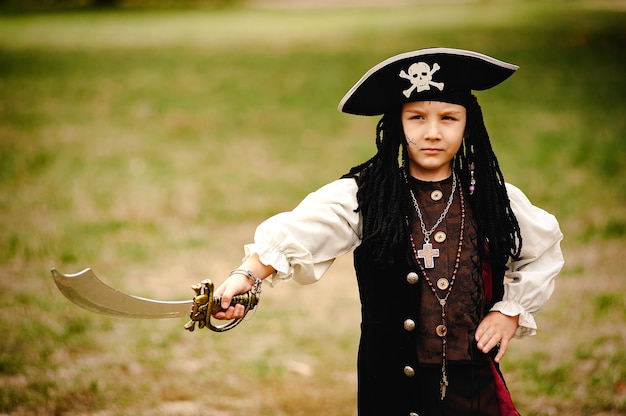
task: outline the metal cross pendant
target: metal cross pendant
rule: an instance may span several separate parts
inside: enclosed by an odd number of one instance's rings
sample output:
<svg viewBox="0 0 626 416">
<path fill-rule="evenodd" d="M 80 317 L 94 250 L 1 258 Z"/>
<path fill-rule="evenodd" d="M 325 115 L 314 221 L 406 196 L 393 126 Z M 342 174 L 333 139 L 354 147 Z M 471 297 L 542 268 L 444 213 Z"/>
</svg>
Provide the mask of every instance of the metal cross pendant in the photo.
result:
<svg viewBox="0 0 626 416">
<path fill-rule="evenodd" d="M 433 249 L 432 244 L 428 243 L 424 243 L 422 249 L 417 252 L 419 258 L 424 260 L 424 267 L 429 269 L 434 268 L 434 258 L 439 256 L 439 249 Z"/>
<path fill-rule="evenodd" d="M 449 383 L 448 382 L 447 375 L 444 373 L 440 382 L 441 400 L 445 400 L 444 399 L 446 395 L 447 387 Z"/>
</svg>

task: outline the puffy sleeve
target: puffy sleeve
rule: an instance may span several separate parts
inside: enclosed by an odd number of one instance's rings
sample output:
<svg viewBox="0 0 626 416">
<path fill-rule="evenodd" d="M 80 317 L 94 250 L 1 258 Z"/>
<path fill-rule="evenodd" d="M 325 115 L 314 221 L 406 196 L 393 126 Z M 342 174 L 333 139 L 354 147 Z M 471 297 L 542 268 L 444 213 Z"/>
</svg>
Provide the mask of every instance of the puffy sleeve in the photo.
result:
<svg viewBox="0 0 626 416">
<path fill-rule="evenodd" d="M 505 276 L 503 300 L 495 304 L 492 309 L 499 311 L 506 315 L 512 316 L 519 315 L 519 324 L 516 336 L 527 336 L 536 334 L 537 327 L 534 317 L 542 308 L 550 297 L 554 289 L 554 279 L 563 267 L 564 261 L 560 246 L 563 235 L 560 230 L 558 222 L 554 216 L 531 204 L 527 197 L 517 188 L 507 183 L 507 189 L 512 209 L 515 214 L 519 224 L 522 238 L 522 248 L 520 259 L 510 261 Z"/>
<path fill-rule="evenodd" d="M 256 253 L 263 264 L 272 266 L 277 272 L 265 279 L 272 285 L 278 282 L 292 279 L 302 284 L 314 283 L 320 279 L 336 258 L 354 249 L 361 242 L 361 215 L 355 211 L 358 206 L 356 196 L 358 183 L 353 179 L 340 179 L 330 183 L 310 194 L 292 211 L 278 214 L 261 223 L 256 230 L 253 243 L 245 246 L 245 259 Z"/>
</svg>

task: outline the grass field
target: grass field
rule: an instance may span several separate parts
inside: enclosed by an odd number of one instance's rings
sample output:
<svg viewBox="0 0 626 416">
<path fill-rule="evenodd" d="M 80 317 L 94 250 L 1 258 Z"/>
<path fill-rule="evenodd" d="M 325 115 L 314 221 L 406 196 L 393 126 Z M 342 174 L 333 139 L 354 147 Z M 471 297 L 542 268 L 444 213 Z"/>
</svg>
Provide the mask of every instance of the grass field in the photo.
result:
<svg viewBox="0 0 626 416">
<path fill-rule="evenodd" d="M 626 413 L 626 238 L 626 80 L 626 9 L 624 1 L 512 1 L 427 4 L 403 7 L 298 10 L 262 9 L 122 11 L 0 15 L 0 333 L 0 415 L 355 415 L 356 361 L 360 312 L 351 257 L 340 258 L 320 284 L 304 287 L 291 282 L 265 291 L 255 318 L 224 334 L 183 331 L 184 320 L 124 320 L 95 315 L 74 307 L 59 294 L 48 272 L 52 266 L 70 274 L 91 266 L 109 285 L 140 296 L 164 299 L 191 299 L 190 285 L 209 276 L 219 283 L 240 260 L 257 223 L 269 215 L 292 208 L 307 193 L 337 177 L 373 153 L 375 119 L 344 115 L 335 110 L 340 98 L 369 67 L 395 53 L 435 45 L 477 50 L 520 65 L 520 71 L 500 88 L 478 94 L 506 179 L 522 188 L 533 201 L 559 217 L 564 234 L 565 267 L 552 300 L 538 317 L 539 335 L 514 342 L 502 366 L 514 399 L 524 415 L 620 415 Z"/>
</svg>

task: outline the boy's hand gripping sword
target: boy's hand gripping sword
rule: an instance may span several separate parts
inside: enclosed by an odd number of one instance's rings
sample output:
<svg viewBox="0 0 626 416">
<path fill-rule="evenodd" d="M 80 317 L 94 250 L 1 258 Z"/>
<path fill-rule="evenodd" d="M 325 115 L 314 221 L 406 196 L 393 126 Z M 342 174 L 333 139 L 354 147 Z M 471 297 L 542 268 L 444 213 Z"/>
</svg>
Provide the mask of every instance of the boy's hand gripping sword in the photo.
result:
<svg viewBox="0 0 626 416">
<path fill-rule="evenodd" d="M 214 297 L 214 284 L 208 279 L 192 286 L 195 295 L 192 300 L 184 301 L 162 301 L 132 296 L 119 291 L 103 283 L 89 267 L 81 272 L 74 274 L 61 274 L 55 268 L 51 270 L 54 281 L 63 295 L 73 303 L 89 311 L 112 316 L 150 319 L 167 318 L 175 318 L 183 316 L 190 316 L 190 321 L 183 327 L 190 331 L 194 331 L 197 322 L 199 328 L 206 327 L 215 332 L 222 332 L 232 329 L 244 319 L 246 314 L 258 304 L 261 290 L 259 285 L 255 285 L 252 291 L 233 297 L 230 305 L 241 304 L 245 307 L 244 316 L 222 325 L 214 326 L 211 321 L 211 315 L 223 310 L 221 306 L 221 297 Z"/>
</svg>

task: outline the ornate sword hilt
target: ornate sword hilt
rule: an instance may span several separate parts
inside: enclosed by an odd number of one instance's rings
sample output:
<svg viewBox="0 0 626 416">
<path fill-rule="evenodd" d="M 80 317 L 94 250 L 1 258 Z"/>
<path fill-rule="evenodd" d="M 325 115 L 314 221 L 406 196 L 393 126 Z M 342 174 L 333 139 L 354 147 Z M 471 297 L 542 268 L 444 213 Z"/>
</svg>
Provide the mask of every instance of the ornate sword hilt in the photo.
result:
<svg viewBox="0 0 626 416">
<path fill-rule="evenodd" d="M 215 332 L 223 332 L 231 329 L 238 325 L 245 317 L 249 311 L 253 309 L 259 302 L 260 291 L 249 291 L 243 294 L 234 296 L 230 305 L 241 304 L 245 306 L 244 315 L 225 324 L 216 326 L 211 323 L 211 316 L 216 313 L 223 310 L 221 306 L 221 297 L 214 297 L 214 286 L 210 279 L 204 279 L 201 283 L 195 284 L 192 287 L 196 294 L 193 299 L 189 322 L 183 327 L 190 331 L 194 331 L 197 322 L 199 328 L 206 327 Z"/>
</svg>

